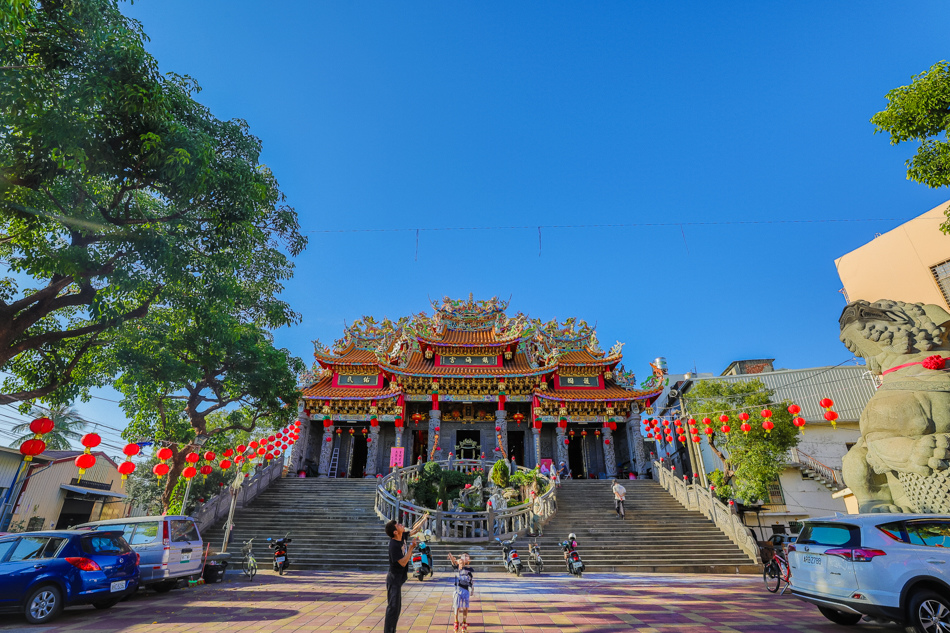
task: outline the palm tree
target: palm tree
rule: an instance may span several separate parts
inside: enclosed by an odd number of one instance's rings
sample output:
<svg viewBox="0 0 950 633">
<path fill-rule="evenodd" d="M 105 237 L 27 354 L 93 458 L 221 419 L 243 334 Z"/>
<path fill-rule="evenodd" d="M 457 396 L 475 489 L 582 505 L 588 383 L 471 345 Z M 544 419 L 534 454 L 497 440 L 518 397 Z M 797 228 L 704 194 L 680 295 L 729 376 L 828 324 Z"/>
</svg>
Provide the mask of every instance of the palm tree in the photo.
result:
<svg viewBox="0 0 950 633">
<path fill-rule="evenodd" d="M 40 406 L 32 406 L 31 413 L 35 418 L 44 417 L 52 419 L 54 423 L 54 429 L 42 438 L 49 450 L 72 450 L 71 440 L 79 440 L 82 436 L 81 430 L 88 424 L 71 405 L 64 405 L 48 409 Z M 34 434 L 29 427 L 31 423 L 27 422 L 13 427 L 12 433 L 21 435 L 14 440 L 13 446 L 18 446 L 27 440 L 32 438 Z"/>
</svg>

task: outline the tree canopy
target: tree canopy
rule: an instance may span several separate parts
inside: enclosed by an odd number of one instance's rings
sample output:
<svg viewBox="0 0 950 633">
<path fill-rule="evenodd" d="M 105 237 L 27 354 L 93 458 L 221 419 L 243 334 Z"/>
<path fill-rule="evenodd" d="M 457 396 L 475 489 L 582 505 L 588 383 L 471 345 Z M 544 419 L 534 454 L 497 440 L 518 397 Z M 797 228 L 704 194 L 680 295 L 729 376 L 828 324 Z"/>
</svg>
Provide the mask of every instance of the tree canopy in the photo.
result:
<svg viewBox="0 0 950 633">
<path fill-rule="evenodd" d="M 894 89 L 887 93 L 888 107 L 873 116 L 870 121 L 875 125 L 875 133 L 888 133 L 892 145 L 916 140 L 921 143 L 914 156 L 906 161 L 908 179 L 935 188 L 950 185 L 950 64 L 945 61 L 940 61 L 924 72 L 912 77 L 911 83 Z M 950 233 L 950 209 L 948 209 L 948 219 L 940 228 L 945 233 Z"/>
<path fill-rule="evenodd" d="M 292 270 L 290 259 L 305 247 L 294 210 L 286 205 L 273 174 L 259 162 L 261 144 L 242 120 L 220 121 L 194 98 L 200 87 L 188 76 L 160 73 L 155 59 L 145 51 L 142 25 L 121 14 L 117 0 L 7 0 L 0 11 L 0 226 L 0 257 L 10 273 L 0 279 L 0 369 L 11 374 L 0 390 L 0 404 L 39 399 L 54 405 L 71 402 L 109 379 L 106 349 L 132 320 L 142 319 L 153 306 L 168 305 L 172 294 L 180 301 L 186 291 L 194 292 L 191 308 L 228 290 L 215 288 L 223 282 L 250 278 L 261 292 L 270 285 L 273 297 Z M 287 313 L 286 307 L 272 301 L 262 309 Z M 241 341 L 267 336 L 245 332 Z"/>
<path fill-rule="evenodd" d="M 74 448 L 71 442 L 81 440 L 82 432 L 87 423 L 72 406 L 64 405 L 58 407 L 48 408 L 34 406 L 30 409 L 30 413 L 34 418 L 47 417 L 54 422 L 53 430 L 42 436 L 48 450 L 70 450 Z M 36 435 L 30 430 L 31 421 L 14 426 L 10 431 L 17 436 L 12 444 L 15 448 Z"/>
<path fill-rule="evenodd" d="M 789 403 L 774 403 L 774 393 L 759 380 L 725 381 L 710 380 L 697 382 L 684 399 L 690 415 L 695 418 L 710 417 L 716 434 L 709 436 L 710 446 L 723 463 L 723 469 L 710 477 L 717 486 L 719 496 L 728 496 L 746 503 L 769 499 L 768 486 L 777 480 L 786 463 L 786 453 L 799 442 L 799 431 L 792 423 L 792 417 L 787 410 Z M 771 419 L 775 427 L 768 434 L 762 426 L 761 410 L 768 408 L 773 412 Z M 741 423 L 738 417 L 741 412 L 749 413 L 752 430 L 747 434 L 738 429 Z M 723 413 L 729 417 L 731 430 L 728 434 L 722 432 L 719 418 Z"/>
</svg>

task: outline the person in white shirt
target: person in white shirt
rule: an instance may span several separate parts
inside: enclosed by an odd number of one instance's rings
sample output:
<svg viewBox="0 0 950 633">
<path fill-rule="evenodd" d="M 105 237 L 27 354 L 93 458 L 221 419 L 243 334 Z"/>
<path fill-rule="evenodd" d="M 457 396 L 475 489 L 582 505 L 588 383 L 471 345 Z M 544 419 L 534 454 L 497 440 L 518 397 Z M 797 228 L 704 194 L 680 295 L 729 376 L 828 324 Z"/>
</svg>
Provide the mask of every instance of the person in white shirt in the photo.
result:
<svg viewBox="0 0 950 633">
<path fill-rule="evenodd" d="M 616 513 L 622 520 L 625 519 L 624 501 L 626 489 L 617 482 L 617 480 L 612 480 L 612 491 L 614 495 Z"/>
</svg>

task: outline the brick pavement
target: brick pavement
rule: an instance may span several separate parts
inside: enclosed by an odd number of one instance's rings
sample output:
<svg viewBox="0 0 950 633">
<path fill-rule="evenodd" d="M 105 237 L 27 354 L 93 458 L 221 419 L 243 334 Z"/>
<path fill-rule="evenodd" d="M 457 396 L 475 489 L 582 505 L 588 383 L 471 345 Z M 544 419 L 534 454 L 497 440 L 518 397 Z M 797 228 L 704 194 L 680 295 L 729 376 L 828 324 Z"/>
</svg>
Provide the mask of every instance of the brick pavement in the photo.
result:
<svg viewBox="0 0 950 633">
<path fill-rule="evenodd" d="M 478 574 L 469 620 L 471 632 L 520 633 L 637 631 L 644 633 L 675 633 L 840 632 L 844 629 L 827 621 L 815 608 L 788 596 L 769 595 L 757 576 L 590 574 L 579 580 L 560 573 L 518 578 L 499 574 Z M 176 590 L 166 594 L 141 593 L 105 612 L 88 607 L 72 607 L 50 626 L 29 626 L 21 617 L 5 616 L 0 632 L 133 632 L 152 633 L 222 631 L 229 633 L 263 633 L 381 631 L 385 605 L 384 575 L 376 573 L 290 572 L 282 578 L 266 571 L 250 582 L 239 574 L 229 574 L 225 583 Z M 422 583 L 412 579 L 403 587 L 403 611 L 398 630 L 431 633 L 452 631 L 452 576 L 441 574 Z M 897 633 L 899 627 L 862 624 L 857 631 Z"/>
</svg>

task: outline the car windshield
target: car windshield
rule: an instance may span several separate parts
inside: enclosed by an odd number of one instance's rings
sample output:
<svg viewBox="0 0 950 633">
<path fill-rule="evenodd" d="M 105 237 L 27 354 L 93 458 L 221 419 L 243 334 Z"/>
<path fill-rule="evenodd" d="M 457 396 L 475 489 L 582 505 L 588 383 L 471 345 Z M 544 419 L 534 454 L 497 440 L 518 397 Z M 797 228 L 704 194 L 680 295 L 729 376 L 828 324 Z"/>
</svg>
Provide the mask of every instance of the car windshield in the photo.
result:
<svg viewBox="0 0 950 633">
<path fill-rule="evenodd" d="M 82 550 L 88 554 L 111 555 L 119 555 L 131 552 L 131 550 L 123 537 L 117 533 L 96 533 L 84 536 L 80 539 Z"/>
<path fill-rule="evenodd" d="M 797 540 L 797 544 L 803 545 L 808 544 L 837 547 L 860 547 L 860 530 L 857 526 L 839 523 L 810 523 L 806 522 Z"/>
</svg>

